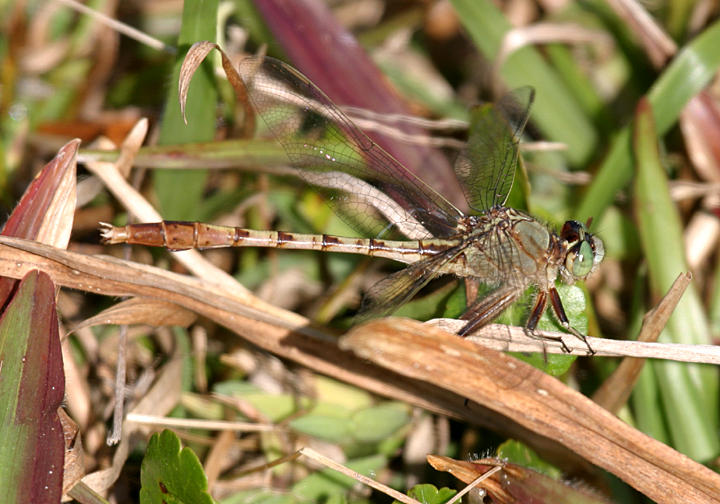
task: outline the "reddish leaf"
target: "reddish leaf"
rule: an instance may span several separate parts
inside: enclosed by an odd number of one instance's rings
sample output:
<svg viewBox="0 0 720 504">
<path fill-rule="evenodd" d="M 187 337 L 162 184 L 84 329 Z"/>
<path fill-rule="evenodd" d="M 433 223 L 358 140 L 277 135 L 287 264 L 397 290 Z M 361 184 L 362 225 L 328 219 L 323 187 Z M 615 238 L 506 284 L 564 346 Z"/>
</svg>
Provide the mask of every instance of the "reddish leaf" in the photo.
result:
<svg viewBox="0 0 720 504">
<path fill-rule="evenodd" d="M 364 108 L 384 114 L 410 114 L 410 109 L 399 97 L 383 75 L 354 37 L 340 25 L 324 3 L 310 0 L 297 0 L 292 2 L 273 0 L 256 0 L 255 4 L 274 35 L 296 67 L 338 104 Z M 437 150 L 424 146 L 407 144 L 379 134 L 371 133 L 371 137 L 415 174 L 456 204 L 464 206 L 464 198 L 449 163 Z M 416 127 L 404 127 L 403 132 L 409 134 L 419 134 L 423 131 Z"/>
<path fill-rule="evenodd" d="M 7 221 L 2 231 L 2 235 L 34 240 L 65 249 L 69 241 L 76 200 L 76 158 L 80 140 L 72 140 L 60 149 L 55 157 L 45 166 L 28 187 Z M 5 305 L 17 282 L 8 278 L 0 278 L 0 307 Z"/>
</svg>

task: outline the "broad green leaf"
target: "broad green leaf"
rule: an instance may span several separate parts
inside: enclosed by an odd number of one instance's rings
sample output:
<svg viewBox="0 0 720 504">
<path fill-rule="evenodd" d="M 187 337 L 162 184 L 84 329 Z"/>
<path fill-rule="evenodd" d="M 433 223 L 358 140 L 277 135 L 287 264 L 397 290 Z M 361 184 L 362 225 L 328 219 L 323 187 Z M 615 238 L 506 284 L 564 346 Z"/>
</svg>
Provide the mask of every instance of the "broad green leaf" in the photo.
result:
<svg viewBox="0 0 720 504">
<path fill-rule="evenodd" d="M 261 394 L 251 394 L 242 397 L 256 408 L 267 418 L 273 422 L 278 422 L 296 411 L 298 407 L 305 407 L 310 400 L 305 397 L 299 406 L 297 398 L 289 394 L 275 394 L 263 393 Z"/>
<path fill-rule="evenodd" d="M 368 392 L 353 386 L 320 375 L 315 377 L 314 382 L 317 400 L 326 402 L 342 406 L 348 410 L 352 411 L 372 405 L 372 397 Z"/>
<path fill-rule="evenodd" d="M 265 393 L 256 386 L 247 382 L 233 380 L 216 384 L 213 388 L 215 393 L 236 397 L 240 397 L 244 400 L 248 401 L 252 406 L 256 408 L 267 418 L 271 421 L 278 422 L 296 411 L 298 407 L 303 408 L 309 406 L 309 400 L 305 398 L 298 404 L 297 398 L 289 394 L 277 394 Z"/>
<path fill-rule="evenodd" d="M 588 323 L 586 295 L 585 291 L 577 285 L 558 284 L 557 289 L 570 324 L 582 334 L 587 334 Z M 565 373 L 576 359 L 573 355 L 535 353 L 531 354 L 514 353 L 515 357 L 536 367 L 553 376 L 559 376 Z M 575 338 L 575 336 L 567 332 L 558 322 L 552 309 L 549 305 L 537 325 L 538 330 L 556 331 L 566 333 L 565 338 Z M 525 325 L 528 314 L 527 310 L 522 310 L 522 318 L 516 318 L 511 322 L 515 325 Z M 532 304 L 528 305 L 532 309 Z M 534 297 L 530 298 L 534 301 Z"/>
<path fill-rule="evenodd" d="M 392 315 L 424 320 L 440 316 L 444 313 L 446 304 L 458 289 L 456 285 L 451 283 L 445 286 L 440 287 L 430 292 L 425 296 L 419 296 L 406 303 L 396 310 Z M 458 315 L 465 311 L 466 306 L 462 305 Z M 464 302 L 464 292 L 461 294 L 455 294 L 455 296 L 461 296 Z M 457 297 L 456 297 L 455 302 L 462 301 Z"/>
</svg>

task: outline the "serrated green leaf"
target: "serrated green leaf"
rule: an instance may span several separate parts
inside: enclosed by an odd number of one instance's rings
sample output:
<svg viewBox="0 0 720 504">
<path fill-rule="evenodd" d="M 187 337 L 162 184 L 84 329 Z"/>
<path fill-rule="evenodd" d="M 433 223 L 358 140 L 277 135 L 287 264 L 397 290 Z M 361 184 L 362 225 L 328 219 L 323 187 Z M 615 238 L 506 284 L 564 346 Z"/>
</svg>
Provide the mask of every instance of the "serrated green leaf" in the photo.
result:
<svg viewBox="0 0 720 504">
<path fill-rule="evenodd" d="M 446 502 L 456 494 L 456 491 L 445 487 L 439 489 L 435 486 L 431 484 L 417 484 L 407 492 L 409 497 L 413 498 L 423 504 L 442 504 Z M 399 504 L 399 501 L 395 500 L 392 504 Z"/>
<path fill-rule="evenodd" d="M 207 479 L 203 471 L 202 466 L 194 452 L 188 447 L 182 448 L 178 437 L 171 431 L 167 429 L 155 434 L 151 438 L 141 468 L 141 481 L 140 500 L 141 504 L 215 504 L 208 492 Z"/>
</svg>

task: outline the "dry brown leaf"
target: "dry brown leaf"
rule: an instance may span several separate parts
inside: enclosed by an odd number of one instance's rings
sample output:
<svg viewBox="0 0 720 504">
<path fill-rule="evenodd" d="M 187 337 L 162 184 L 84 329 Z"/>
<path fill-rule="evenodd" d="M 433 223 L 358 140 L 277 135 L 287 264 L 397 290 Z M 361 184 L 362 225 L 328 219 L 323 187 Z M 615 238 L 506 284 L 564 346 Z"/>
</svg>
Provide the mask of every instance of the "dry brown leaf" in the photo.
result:
<svg viewBox="0 0 720 504">
<path fill-rule="evenodd" d="M 636 0 L 609 0 L 608 4 L 640 40 L 641 44 L 650 60 L 657 69 L 664 66 L 668 60 L 676 54 L 677 50 L 676 44 L 644 7 L 642 3 Z"/>
<path fill-rule="evenodd" d="M 477 346 L 465 340 L 415 321 L 400 319 L 386 319 L 369 323 L 351 330 L 341 343 L 342 348 L 351 349 L 362 357 L 405 376 L 429 382 L 480 404 L 549 439 L 555 440 L 594 464 L 612 473 L 657 502 L 677 502 L 677 496 L 682 494 L 684 502 L 717 502 L 720 498 L 720 475 L 631 427 L 586 397 L 546 374 L 508 355 Z"/>
<path fill-rule="evenodd" d="M 59 152 L 56 158 L 64 167 L 59 173 L 60 177 L 51 201 L 45 215 L 36 239 L 41 242 L 61 248 L 66 248 L 69 242 L 72 228 L 77 197 L 76 188 L 76 178 L 77 152 L 80 142 L 74 140 L 65 145 Z"/>
<path fill-rule="evenodd" d="M 83 463 L 83 451 L 81 439 L 78 435 L 79 431 L 79 427 L 69 416 L 63 408 L 58 408 L 58 415 L 63 429 L 65 441 L 65 451 L 62 494 L 64 495 L 82 478 L 85 473 L 85 469 Z"/>
<path fill-rule="evenodd" d="M 259 347 L 282 357 L 291 359 L 311 369 L 369 390 L 417 405 L 434 412 L 460 417 L 467 413 L 462 398 L 447 395 L 444 402 L 438 403 L 424 399 L 429 396 L 426 384 L 415 383 L 357 359 L 352 353 L 339 350 L 335 338 L 319 329 L 311 327 L 305 317 L 280 309 L 249 296 L 241 299 L 216 284 L 153 267 L 105 256 L 90 256 L 53 248 L 27 240 L 0 237 L 0 275 L 18 278 L 31 269 L 40 268 L 47 272 L 58 285 L 109 296 L 140 296 L 168 301 L 198 313 L 226 327 Z M 484 416 L 474 413 L 472 421 L 481 422 Z"/>
<path fill-rule="evenodd" d="M 720 182 L 720 106 L 708 91 L 702 91 L 687 103 L 680 116 L 680 125 L 688 154 L 700 178 L 710 182 Z"/>
<path fill-rule="evenodd" d="M 3 234 L 9 236 L 20 236 L 65 249 L 69 242 L 76 203 L 76 170 L 77 152 L 81 140 L 75 139 L 62 146 L 55 157 L 45 165 L 28 187 L 2 229 Z"/>
<path fill-rule="evenodd" d="M 224 430 L 219 433 L 215 439 L 211 448 L 204 462 L 204 468 L 208 483 L 208 488 L 211 492 L 215 484 L 223 470 L 227 469 L 226 461 L 229 457 L 229 453 L 232 447 L 233 442 L 235 439 L 235 433 L 230 430 Z"/>
<path fill-rule="evenodd" d="M 443 456 L 427 455 L 427 461 L 436 470 L 448 472 L 465 483 L 470 484 L 479 477 L 500 466 L 502 470 L 481 481 L 478 486 L 486 491 L 493 504 L 514 504 L 518 502 L 530 502 L 561 504 L 565 503 L 580 504 L 607 504 L 608 500 L 600 496 L 595 492 L 579 486 L 572 486 L 562 481 L 556 480 L 531 469 L 496 458 L 487 458 L 471 461 L 456 460 Z"/>
<path fill-rule="evenodd" d="M 123 141 L 120 150 L 120 156 L 114 165 L 122 175 L 127 178 L 131 170 L 135 158 L 146 137 L 148 131 L 149 125 L 147 118 L 140 118 L 135 124 Z"/>
<path fill-rule="evenodd" d="M 118 303 L 94 316 L 87 319 L 75 327 L 73 331 L 98 325 L 111 324 L 119 325 L 144 324 L 150 325 L 155 327 L 172 325 L 186 327 L 192 324 L 197 318 L 194 313 L 180 308 L 177 304 L 169 303 L 161 300 L 136 297 Z"/>
</svg>

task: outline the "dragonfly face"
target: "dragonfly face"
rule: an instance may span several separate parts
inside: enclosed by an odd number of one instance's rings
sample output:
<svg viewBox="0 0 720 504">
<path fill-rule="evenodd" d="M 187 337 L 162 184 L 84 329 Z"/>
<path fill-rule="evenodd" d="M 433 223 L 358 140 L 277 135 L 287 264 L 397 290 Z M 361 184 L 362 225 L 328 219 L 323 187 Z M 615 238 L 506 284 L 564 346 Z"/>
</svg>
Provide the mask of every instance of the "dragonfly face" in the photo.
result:
<svg viewBox="0 0 720 504">
<path fill-rule="evenodd" d="M 571 284 L 578 279 L 584 279 L 590 274 L 594 272 L 604 258 L 604 245 L 600 238 L 589 233 L 585 225 L 577 221 L 572 220 L 566 222 L 563 227 L 560 236 L 566 245 L 566 252 L 564 268 L 561 272 L 563 279 L 566 283 Z"/>
</svg>

